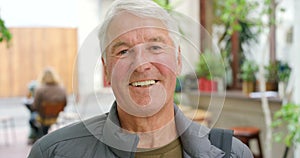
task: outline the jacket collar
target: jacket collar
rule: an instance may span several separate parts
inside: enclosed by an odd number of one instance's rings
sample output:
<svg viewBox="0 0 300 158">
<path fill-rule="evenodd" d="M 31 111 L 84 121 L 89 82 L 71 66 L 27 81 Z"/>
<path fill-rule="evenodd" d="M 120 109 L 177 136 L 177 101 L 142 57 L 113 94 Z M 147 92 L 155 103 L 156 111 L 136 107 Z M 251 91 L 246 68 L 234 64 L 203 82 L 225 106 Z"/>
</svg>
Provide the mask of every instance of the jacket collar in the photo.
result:
<svg viewBox="0 0 300 158">
<path fill-rule="evenodd" d="M 119 157 L 134 157 L 134 152 L 136 151 L 139 140 L 139 138 L 136 134 L 132 134 L 125 131 L 120 128 L 120 124 L 117 112 L 117 104 L 118 103 L 114 102 L 111 108 L 106 121 L 104 125 L 103 132 L 103 139 L 102 137 L 103 143 L 104 143 L 109 146 L 110 149 Z"/>
<path fill-rule="evenodd" d="M 178 106 L 174 105 L 175 113 L 175 117 L 176 127 L 183 147 L 184 153 L 184 157 L 193 157 L 210 158 L 212 157 L 217 158 L 222 157 L 226 154 L 223 151 L 212 145 L 208 137 L 210 129 L 206 127 L 192 121 L 186 117 L 185 116 L 181 110 L 179 110 Z"/>
<path fill-rule="evenodd" d="M 176 105 L 174 105 L 175 113 L 175 119 L 177 131 L 180 136 L 180 140 L 181 140 L 184 152 L 184 157 L 204 157 L 202 158 L 211 157 L 222 157 L 225 153 L 211 144 L 208 138 L 209 129 L 206 127 L 198 124 L 185 117 L 183 113 L 179 109 Z M 120 128 L 120 124 L 117 112 L 117 105 L 115 101 L 109 113 L 103 129 L 103 135 L 102 140 L 105 144 L 109 146 L 110 150 L 115 154 L 120 157 L 134 157 L 134 153 L 137 149 L 137 146 L 139 141 L 139 137 L 135 134 L 130 133 L 126 132 Z"/>
</svg>

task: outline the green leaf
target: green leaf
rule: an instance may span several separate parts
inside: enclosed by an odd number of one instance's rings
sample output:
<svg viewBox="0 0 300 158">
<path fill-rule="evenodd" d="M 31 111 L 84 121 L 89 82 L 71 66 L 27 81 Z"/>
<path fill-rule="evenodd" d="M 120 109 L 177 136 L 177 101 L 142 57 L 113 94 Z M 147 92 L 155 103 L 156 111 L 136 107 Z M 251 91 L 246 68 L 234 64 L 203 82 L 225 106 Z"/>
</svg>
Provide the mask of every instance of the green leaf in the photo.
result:
<svg viewBox="0 0 300 158">
<path fill-rule="evenodd" d="M 281 137 L 273 138 L 280 141 L 281 141 L 284 136 L 283 142 L 288 146 L 290 146 L 295 142 L 300 142 L 300 124 L 299 120 L 300 112 L 300 105 L 295 104 L 291 103 L 290 103 L 283 105 L 279 110 L 275 112 L 274 117 L 274 119 L 272 123 L 272 127 L 275 128 L 282 126 L 284 126 L 287 130 L 288 131 L 287 134 L 286 134 Z M 275 133 L 275 135 L 279 134 L 281 133 Z"/>
<path fill-rule="evenodd" d="M 273 135 L 273 139 L 276 141 L 274 142 L 280 142 L 282 140 L 283 134 L 281 133 L 276 133 Z"/>
<path fill-rule="evenodd" d="M 12 36 L 8 29 L 6 27 L 4 22 L 1 18 L 0 16 L 0 42 L 6 41 L 9 46 L 10 39 L 11 41 Z"/>
</svg>

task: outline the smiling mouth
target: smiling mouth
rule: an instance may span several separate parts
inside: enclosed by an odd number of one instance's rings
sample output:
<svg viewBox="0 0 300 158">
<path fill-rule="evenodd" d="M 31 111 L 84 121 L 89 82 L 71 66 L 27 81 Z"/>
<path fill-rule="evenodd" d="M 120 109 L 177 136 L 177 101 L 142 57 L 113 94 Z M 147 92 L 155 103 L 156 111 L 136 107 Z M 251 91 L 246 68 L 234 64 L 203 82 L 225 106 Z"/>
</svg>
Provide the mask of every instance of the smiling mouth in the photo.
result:
<svg viewBox="0 0 300 158">
<path fill-rule="evenodd" d="M 157 83 L 159 81 L 157 80 L 147 80 L 145 81 L 141 81 L 133 82 L 128 85 L 130 85 L 134 87 L 146 87 L 151 86 Z"/>
</svg>

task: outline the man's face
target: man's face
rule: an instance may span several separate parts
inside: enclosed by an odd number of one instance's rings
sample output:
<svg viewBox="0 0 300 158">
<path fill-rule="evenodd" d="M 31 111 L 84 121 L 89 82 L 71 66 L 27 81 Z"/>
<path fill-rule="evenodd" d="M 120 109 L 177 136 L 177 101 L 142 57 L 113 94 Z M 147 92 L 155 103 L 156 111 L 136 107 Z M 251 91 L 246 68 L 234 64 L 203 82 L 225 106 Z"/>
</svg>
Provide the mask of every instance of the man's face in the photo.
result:
<svg viewBox="0 0 300 158">
<path fill-rule="evenodd" d="M 109 41 L 113 41 L 106 47 L 106 57 L 105 70 L 107 78 L 110 82 L 119 106 L 126 112 L 140 117 L 153 115 L 161 109 L 165 104 L 173 104 L 173 95 L 176 82 L 176 75 L 179 73 L 181 65 L 180 56 L 180 52 L 178 52 L 178 48 L 174 48 L 174 45 L 168 31 L 163 23 L 158 20 L 150 18 L 143 18 L 124 12 L 115 17 L 109 25 L 108 36 Z M 178 58 L 176 55 L 176 50 L 178 54 Z"/>
</svg>

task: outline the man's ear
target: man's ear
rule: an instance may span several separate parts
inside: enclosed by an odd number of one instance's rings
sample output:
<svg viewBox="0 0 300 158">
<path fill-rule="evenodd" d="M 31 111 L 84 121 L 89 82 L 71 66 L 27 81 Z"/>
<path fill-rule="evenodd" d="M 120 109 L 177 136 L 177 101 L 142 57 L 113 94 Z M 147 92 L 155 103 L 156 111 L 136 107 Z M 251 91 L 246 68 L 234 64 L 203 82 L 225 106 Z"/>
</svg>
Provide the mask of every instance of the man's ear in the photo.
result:
<svg viewBox="0 0 300 158">
<path fill-rule="evenodd" d="M 111 85 L 110 80 L 108 76 L 107 68 L 106 63 L 104 60 L 106 59 L 101 58 L 102 63 L 104 72 L 104 77 L 106 81 L 108 84 L 109 85 Z"/>
<path fill-rule="evenodd" d="M 181 50 L 180 46 L 178 46 L 177 59 L 176 58 L 177 62 L 176 76 L 179 76 L 181 73 L 182 67 L 182 63 Z"/>
</svg>

